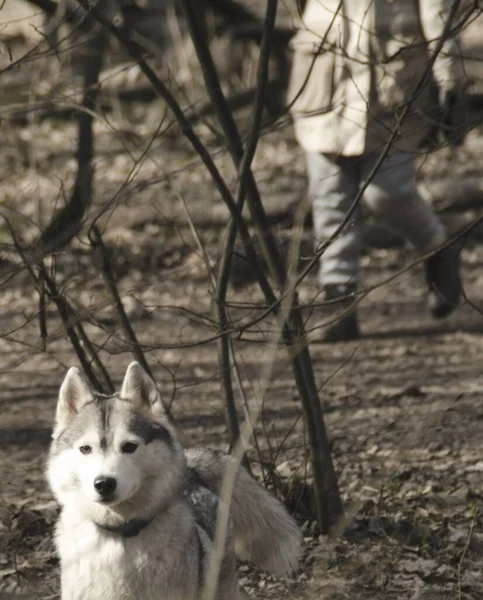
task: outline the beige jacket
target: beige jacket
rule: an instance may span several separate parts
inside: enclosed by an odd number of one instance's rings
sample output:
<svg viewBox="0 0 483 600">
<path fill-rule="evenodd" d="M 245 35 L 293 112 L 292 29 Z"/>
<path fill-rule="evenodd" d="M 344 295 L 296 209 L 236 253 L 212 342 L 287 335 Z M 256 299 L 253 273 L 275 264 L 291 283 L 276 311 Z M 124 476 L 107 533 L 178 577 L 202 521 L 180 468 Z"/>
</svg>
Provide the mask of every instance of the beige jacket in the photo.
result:
<svg viewBox="0 0 483 600">
<path fill-rule="evenodd" d="M 293 60 L 288 98 L 294 120 L 296 139 L 305 150 L 351 156 L 381 149 L 396 125 L 398 115 L 421 79 L 428 64 L 428 57 L 441 36 L 454 0 L 308 0 L 296 34 L 292 40 Z M 402 150 L 415 151 L 436 121 L 437 90 L 452 90 L 462 83 L 463 69 L 457 36 L 447 39 L 432 69 L 432 78 L 414 101 L 403 124 L 395 146 Z M 462 0 L 463 10 L 472 2 Z M 463 17 L 461 9 L 457 21 Z"/>
</svg>

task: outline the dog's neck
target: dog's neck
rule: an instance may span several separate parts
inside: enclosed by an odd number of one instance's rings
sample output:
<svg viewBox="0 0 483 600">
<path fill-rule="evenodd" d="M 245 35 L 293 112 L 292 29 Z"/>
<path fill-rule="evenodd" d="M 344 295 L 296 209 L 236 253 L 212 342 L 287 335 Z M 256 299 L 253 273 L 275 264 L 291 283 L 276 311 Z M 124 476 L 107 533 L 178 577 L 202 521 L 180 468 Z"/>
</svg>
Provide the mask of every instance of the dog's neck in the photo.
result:
<svg viewBox="0 0 483 600">
<path fill-rule="evenodd" d="M 183 497 L 182 492 L 174 495 L 163 504 L 157 507 L 156 512 L 149 517 L 134 517 L 123 521 L 119 523 L 101 523 L 94 519 L 93 521 L 97 527 L 107 532 L 119 535 L 124 538 L 135 537 L 146 528 L 158 517 L 164 514 L 178 501 Z"/>
<path fill-rule="evenodd" d="M 138 518 L 131 519 L 118 525 L 108 525 L 95 523 L 97 526 L 107 532 L 117 534 L 124 538 L 134 537 L 140 534 L 140 532 L 151 524 L 155 517 L 155 516 L 148 519 Z"/>
<path fill-rule="evenodd" d="M 118 514 L 113 522 L 112 516 L 107 518 L 98 518 L 102 515 L 93 516 L 92 520 L 96 526 L 105 531 L 110 533 L 119 535 L 124 538 L 135 537 L 152 523 L 156 518 L 165 513 L 177 502 L 184 496 L 188 480 L 188 474 L 187 471 L 179 482 L 179 489 L 173 495 L 157 506 L 153 507 L 153 511 L 149 517 L 135 517 L 129 518 L 127 514 L 122 522 L 116 520 L 122 515 Z"/>
</svg>

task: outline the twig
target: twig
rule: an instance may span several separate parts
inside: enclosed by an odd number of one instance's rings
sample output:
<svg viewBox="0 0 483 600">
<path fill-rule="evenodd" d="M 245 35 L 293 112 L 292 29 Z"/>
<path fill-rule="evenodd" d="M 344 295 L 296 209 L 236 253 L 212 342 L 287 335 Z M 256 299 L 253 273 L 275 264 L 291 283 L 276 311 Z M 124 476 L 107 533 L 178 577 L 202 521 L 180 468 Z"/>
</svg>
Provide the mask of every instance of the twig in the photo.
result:
<svg viewBox="0 0 483 600">
<path fill-rule="evenodd" d="M 217 291 L 215 306 L 220 334 L 217 347 L 220 373 L 225 401 L 230 421 L 231 445 L 235 445 L 239 436 L 239 427 L 234 401 L 230 359 L 231 349 L 228 331 L 229 323 L 226 305 L 226 297 L 232 262 L 233 251 L 237 232 L 237 224 L 233 217 L 229 225 L 221 255 L 220 263 L 218 268 Z M 267 88 L 271 41 L 275 21 L 277 2 L 268 2 L 264 28 L 265 34 L 262 42 L 254 107 L 254 116 L 248 142 L 239 165 L 238 180 L 235 202 L 240 212 L 242 211 L 246 192 L 245 188 L 246 174 L 250 168 L 258 142 L 263 111 L 264 100 Z M 234 126 L 234 122 L 230 127 Z"/>
<path fill-rule="evenodd" d="M 125 310 L 115 282 L 109 253 L 105 245 L 100 231 L 98 227 L 94 226 L 90 231 L 90 237 L 91 245 L 98 255 L 100 262 L 101 273 L 107 288 L 112 299 L 115 310 L 118 316 L 125 339 L 129 344 L 132 353 L 134 357 L 154 381 L 153 374 L 145 357 Z"/>
<path fill-rule="evenodd" d="M 218 340 L 218 350 L 219 370 L 224 396 L 225 418 L 230 434 L 230 451 L 238 439 L 240 432 L 238 416 L 235 403 L 231 378 L 230 348 L 227 344 L 229 340 L 228 334 L 224 334 L 228 326 L 228 321 L 226 313 L 226 307 L 217 303 L 218 309 L 218 329 L 220 333 Z M 191 232 L 202 256 L 217 299 L 219 295 L 217 282 L 205 251 L 197 233 L 187 205 L 183 197 L 180 198 L 183 204 Z M 247 460 L 245 465 L 248 466 Z"/>
<path fill-rule="evenodd" d="M 47 292 L 50 298 L 56 305 L 66 332 L 92 386 L 98 391 L 112 393 L 114 389 L 107 371 L 97 355 L 79 320 L 67 300 L 60 293 L 53 278 L 51 278 L 42 262 L 38 264 L 39 273 L 39 277 L 36 276 L 32 265 L 28 260 L 18 240 L 15 232 L 9 221 L 5 219 L 13 240 L 15 247 L 36 285 L 42 285 L 42 290 Z M 90 352 L 92 359 L 100 374 L 101 379 L 98 378 L 93 368 L 84 348 Z M 48 285 L 45 289 L 44 281 Z"/>
<path fill-rule="evenodd" d="M 82 225 L 82 221 L 92 201 L 92 181 L 93 137 L 93 120 L 92 113 L 94 109 L 99 91 L 98 80 L 103 60 L 104 51 L 107 44 L 107 32 L 100 29 L 86 51 L 84 69 L 84 93 L 81 111 L 78 116 L 78 124 L 77 173 L 73 191 L 70 199 L 67 204 L 53 219 L 42 234 L 39 243 L 41 256 L 37 257 L 37 261 L 47 254 L 66 245 L 79 231 Z"/>
<path fill-rule="evenodd" d="M 277 344 L 280 334 L 286 327 L 287 315 L 290 311 L 292 299 L 288 294 L 283 300 L 278 317 L 278 327 L 272 332 L 268 345 L 269 350 L 262 369 L 257 397 L 249 416 L 242 425 L 239 439 L 232 453 L 234 460 L 230 462 L 224 474 L 220 494 L 221 501 L 218 513 L 213 553 L 210 560 L 205 586 L 203 592 L 203 600 L 214 600 L 218 582 L 218 576 L 223 555 L 225 538 L 230 514 L 230 503 L 237 474 L 244 451 L 244 440 L 248 438 L 251 432 L 252 426 L 259 418 L 263 405 L 263 399 L 270 383 L 278 349 Z M 292 272 L 289 268 L 289 279 Z M 286 284 L 290 286 L 290 280 Z"/>
<path fill-rule="evenodd" d="M 37 276 L 32 265 L 28 260 L 19 241 L 15 231 L 11 224 L 9 219 L 3 217 L 11 235 L 15 247 L 24 265 L 27 269 L 30 275 L 39 295 L 39 310 L 38 314 L 39 318 L 39 323 L 40 335 L 42 342 L 42 349 L 44 352 L 46 348 L 47 338 L 46 310 L 45 301 L 45 288 L 43 280 Z"/>
<path fill-rule="evenodd" d="M 75 317 L 74 311 L 65 297 L 60 293 L 54 280 L 49 276 L 45 267 L 41 264 L 39 268 L 40 273 L 46 284 L 46 290 L 51 300 L 55 303 L 67 334 L 92 387 L 99 392 L 110 393 L 114 393 L 114 388 L 107 372 L 101 362 L 98 358 L 80 322 Z M 92 361 L 96 365 L 101 377 L 99 378 L 92 365 Z M 91 361 L 87 356 L 85 348 L 86 346 L 91 354 Z"/>
<path fill-rule="evenodd" d="M 41 279 L 38 284 L 39 304 L 39 318 L 40 336 L 42 343 L 42 349 L 45 351 L 47 343 L 48 334 L 47 325 L 46 311 L 45 292 L 45 285 L 43 279 Z"/>
<path fill-rule="evenodd" d="M 195 0 L 181 0 L 188 26 L 198 58 L 207 90 L 210 96 L 217 119 L 221 125 L 229 153 L 236 168 L 241 170 L 241 163 L 244 158 L 243 146 L 237 127 L 222 90 L 215 66 L 208 46 L 206 34 L 202 24 Z M 243 177 L 239 177 L 238 185 L 242 188 L 239 193 L 242 198 L 247 194 L 250 211 L 255 225 L 259 231 L 261 244 L 266 262 L 269 266 L 269 272 L 274 279 L 279 289 L 283 288 L 283 284 L 285 276 L 284 269 L 274 238 L 266 224 L 266 217 L 257 186 L 250 167 L 253 155 L 247 153 L 242 173 Z M 271 16 L 277 9 L 277 1 L 273 0 L 267 3 L 267 15 Z M 257 147 L 258 135 L 253 138 L 253 153 Z M 268 31 L 268 43 L 272 40 Z M 266 86 L 266 76 L 262 85 Z"/>
<path fill-rule="evenodd" d="M 236 221 L 238 230 L 246 249 L 247 257 L 258 276 L 260 288 L 267 292 L 271 289 L 263 272 L 259 265 L 259 260 L 252 247 L 250 234 L 242 216 L 225 181 L 216 166 L 209 152 L 194 131 L 193 127 L 174 97 L 168 89 L 148 64 L 138 46 L 132 43 L 126 35 L 91 4 L 86 0 L 75 0 L 87 11 L 108 31 L 115 37 L 137 62 L 141 70 L 150 82 L 158 96 L 164 99 L 181 127 L 182 132 L 189 141 L 205 165 L 211 176 L 223 201 L 227 206 L 232 216 Z"/>
<path fill-rule="evenodd" d="M 458 563 L 457 575 L 458 579 L 458 600 L 462 600 L 462 589 L 461 574 L 463 561 L 468 550 L 472 537 L 474 529 L 476 525 L 476 521 L 478 513 L 478 508 L 475 504 L 473 511 L 473 516 L 467 540 L 460 559 Z"/>
<path fill-rule="evenodd" d="M 243 172 L 244 178 L 239 180 L 239 186 L 246 189 L 248 206 L 258 232 L 262 234 L 260 240 L 264 256 L 277 287 L 286 294 L 285 300 L 290 299 L 291 308 L 285 312 L 286 321 L 281 328 L 283 340 L 289 354 L 296 383 L 301 399 L 310 436 L 312 462 L 319 523 L 323 532 L 327 532 L 342 513 L 342 506 L 336 477 L 330 454 L 330 450 L 310 355 L 304 335 L 304 326 L 298 307 L 298 301 L 294 286 L 287 284 L 285 268 L 272 233 L 269 227 L 256 183 L 250 168 L 251 158 L 247 155 L 248 160 Z M 243 157 L 241 140 L 235 123 L 225 100 L 198 16 L 194 0 L 182 0 L 183 6 L 192 38 L 203 73 L 207 90 L 210 95 L 216 114 L 227 140 L 227 146 L 236 167 L 240 169 Z M 270 306 L 277 302 L 273 289 L 261 288 Z M 267 14 L 276 9 L 278 3 L 274 0 L 267 4 Z M 243 197 L 243 188 L 240 193 Z"/>
</svg>

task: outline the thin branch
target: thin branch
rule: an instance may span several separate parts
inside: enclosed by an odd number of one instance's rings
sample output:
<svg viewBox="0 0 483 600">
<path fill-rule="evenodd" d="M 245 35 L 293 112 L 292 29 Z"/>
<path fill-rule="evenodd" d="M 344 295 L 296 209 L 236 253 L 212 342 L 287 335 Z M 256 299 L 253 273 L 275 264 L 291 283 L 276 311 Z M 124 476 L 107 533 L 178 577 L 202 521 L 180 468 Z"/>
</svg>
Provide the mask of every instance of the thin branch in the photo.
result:
<svg viewBox="0 0 483 600">
<path fill-rule="evenodd" d="M 93 125 L 93 114 L 99 91 L 98 80 L 102 65 L 104 52 L 107 44 L 107 34 L 102 28 L 90 43 L 84 58 L 84 93 L 81 111 L 78 116 L 78 126 L 77 173 L 73 191 L 70 199 L 66 205 L 53 219 L 42 234 L 38 243 L 41 256 L 36 256 L 39 261 L 45 255 L 64 246 L 80 231 L 84 217 L 92 201 L 92 162 L 94 150 Z"/>
<path fill-rule="evenodd" d="M 247 257 L 257 274 L 261 288 L 267 293 L 271 290 L 257 256 L 252 247 L 250 234 L 241 213 L 238 209 L 231 193 L 225 181 L 216 166 L 209 152 L 196 134 L 191 123 L 172 94 L 148 64 L 138 46 L 132 43 L 126 35 L 100 12 L 86 0 L 75 0 L 88 12 L 108 31 L 114 36 L 137 62 L 140 68 L 151 84 L 156 92 L 167 104 L 181 127 L 182 132 L 192 145 L 194 150 L 200 157 L 211 175 L 221 197 L 227 206 L 232 216 L 236 221 L 238 230 L 246 249 Z M 273 295 L 273 301 L 277 300 Z"/>
<path fill-rule="evenodd" d="M 104 393 L 114 393 L 114 387 L 107 372 L 98 357 L 80 322 L 76 319 L 74 311 L 67 300 L 60 292 L 53 278 L 51 278 L 44 266 L 40 263 L 39 268 L 40 274 L 46 284 L 46 290 L 51 300 L 55 303 L 67 334 L 92 387 L 99 392 Z M 88 349 L 91 355 L 91 359 L 88 358 L 85 348 Z M 96 373 L 93 363 L 95 364 L 99 372 L 100 378 Z"/>
<path fill-rule="evenodd" d="M 475 503 L 473 510 L 473 516 L 469 531 L 467 540 L 461 556 L 458 562 L 457 572 L 458 584 L 458 600 L 462 600 L 462 567 L 463 561 L 468 550 L 472 539 L 474 530 L 477 522 L 478 511 L 478 507 Z"/>
<path fill-rule="evenodd" d="M 110 295 L 122 329 L 124 333 L 125 340 L 129 343 L 134 358 L 141 364 L 143 368 L 154 381 L 153 374 L 145 357 L 125 310 L 115 282 L 109 252 L 105 245 L 100 231 L 98 227 L 94 226 L 90 232 L 90 239 L 92 247 L 97 254 L 100 260 L 100 267 L 103 279 Z"/>
<path fill-rule="evenodd" d="M 218 352 L 219 368 L 229 420 L 232 446 L 236 445 L 239 435 L 238 419 L 235 406 L 231 373 L 231 363 L 230 359 L 231 349 L 228 330 L 229 326 L 226 304 L 226 297 L 231 269 L 233 253 L 237 232 L 237 224 L 233 217 L 229 225 L 218 269 L 215 309 L 217 315 L 219 330 L 221 334 L 217 344 Z M 271 41 L 274 27 L 277 7 L 277 0 L 268 2 L 265 20 L 264 33 L 261 50 L 257 81 L 253 122 L 247 145 L 239 165 L 238 180 L 235 202 L 240 212 L 242 211 L 246 192 L 245 184 L 246 174 L 251 166 L 259 138 L 264 102 L 267 88 Z"/>
<path fill-rule="evenodd" d="M 326 532 L 342 513 L 342 506 L 324 422 L 309 350 L 304 334 L 304 326 L 298 306 L 298 301 L 294 286 L 288 284 L 284 265 L 268 223 L 256 183 L 250 168 L 246 168 L 245 177 L 238 185 L 246 185 L 247 201 L 255 225 L 261 237 L 260 241 L 265 259 L 278 288 L 287 294 L 283 301 L 290 300 L 290 308 L 285 313 L 286 322 L 282 326 L 282 338 L 289 354 L 296 383 L 301 399 L 310 436 L 312 461 L 319 522 L 323 532 Z M 242 146 L 238 131 L 224 97 L 206 39 L 198 17 L 194 0 L 182 0 L 183 6 L 192 38 L 203 73 L 207 90 L 212 100 L 216 114 L 224 133 L 235 166 L 239 168 L 243 157 L 241 152 Z M 268 303 L 272 306 L 276 300 L 273 290 L 262 288 Z"/>
<path fill-rule="evenodd" d="M 208 45 L 206 34 L 200 17 L 196 0 L 181 0 L 190 33 L 204 78 L 206 88 L 210 96 L 217 119 L 221 125 L 228 149 L 235 167 L 239 170 L 243 157 L 243 145 L 237 127 L 222 90 L 218 75 Z M 244 173 L 244 179 L 239 181 L 239 185 L 244 187 L 248 196 L 248 202 L 253 221 L 261 236 L 260 240 L 265 259 L 269 267 L 269 271 L 279 289 L 282 289 L 285 277 L 284 267 L 274 239 L 266 223 L 266 217 L 257 186 L 250 168 L 251 159 Z M 267 4 L 267 12 L 270 8 L 271 4 Z M 275 3 L 275 11 L 278 4 Z"/>
</svg>

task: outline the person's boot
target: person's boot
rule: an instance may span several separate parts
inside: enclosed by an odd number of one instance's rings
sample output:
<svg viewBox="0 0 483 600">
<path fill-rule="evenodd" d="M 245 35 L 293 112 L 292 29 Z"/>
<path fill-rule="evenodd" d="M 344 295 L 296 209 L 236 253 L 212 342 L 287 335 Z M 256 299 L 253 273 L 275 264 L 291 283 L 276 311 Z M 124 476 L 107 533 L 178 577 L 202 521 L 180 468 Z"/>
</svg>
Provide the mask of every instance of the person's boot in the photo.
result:
<svg viewBox="0 0 483 600">
<path fill-rule="evenodd" d="M 326 342 L 336 342 L 356 340 L 360 338 L 360 333 L 356 311 L 354 308 L 351 312 L 341 317 L 341 319 L 326 329 L 324 331 L 320 340 Z M 354 293 L 356 290 L 356 285 L 333 285 L 325 287 L 324 299 L 328 304 L 328 308 L 331 309 L 334 315 L 348 309 L 354 302 Z"/>
<path fill-rule="evenodd" d="M 460 253 L 462 244 L 458 241 L 441 250 L 426 260 L 425 265 L 425 270 L 426 282 L 428 286 L 428 306 L 432 316 L 436 319 L 441 319 L 446 317 L 450 314 L 458 307 L 461 294 L 460 265 Z"/>
</svg>

